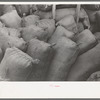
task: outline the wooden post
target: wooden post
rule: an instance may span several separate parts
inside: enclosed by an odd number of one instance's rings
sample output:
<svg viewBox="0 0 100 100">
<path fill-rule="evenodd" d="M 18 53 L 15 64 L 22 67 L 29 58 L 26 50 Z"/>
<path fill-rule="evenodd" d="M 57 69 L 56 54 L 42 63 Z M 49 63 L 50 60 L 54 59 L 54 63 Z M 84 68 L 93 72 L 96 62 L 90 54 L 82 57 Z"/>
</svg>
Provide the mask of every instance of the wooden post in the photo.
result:
<svg viewBox="0 0 100 100">
<path fill-rule="evenodd" d="M 54 3 L 52 7 L 52 13 L 54 21 L 55 20 L 56 14 L 56 5 Z"/>
<path fill-rule="evenodd" d="M 78 24 L 80 13 L 81 6 L 82 5 L 78 4 L 76 10 L 76 23 Z"/>
</svg>

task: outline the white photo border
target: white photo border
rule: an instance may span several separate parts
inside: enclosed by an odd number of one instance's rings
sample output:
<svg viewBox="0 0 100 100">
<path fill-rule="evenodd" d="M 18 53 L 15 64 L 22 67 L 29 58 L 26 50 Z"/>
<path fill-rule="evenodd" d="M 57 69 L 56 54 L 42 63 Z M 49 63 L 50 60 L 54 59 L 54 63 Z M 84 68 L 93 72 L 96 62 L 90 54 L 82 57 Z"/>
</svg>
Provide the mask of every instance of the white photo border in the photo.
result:
<svg viewBox="0 0 100 100">
<path fill-rule="evenodd" d="M 41 82 L 36 82 L 37 81 L 33 82 L 0 82 L 0 99 L 3 98 L 42 98 L 40 99 L 45 98 L 100 98 L 100 82 L 70 82 L 66 81 L 65 83 L 65 81 L 61 82 L 62 81 L 58 82 L 49 82 L 51 81 L 43 82 L 45 81 Z M 100 2 L 94 2 L 96 1 L 92 2 L 76 2 L 78 1 L 73 2 L 69 2 L 65 1 L 67 2 L 0 2 L 0 4 L 7 4 L 5 5 L 10 4 L 100 4 Z"/>
</svg>

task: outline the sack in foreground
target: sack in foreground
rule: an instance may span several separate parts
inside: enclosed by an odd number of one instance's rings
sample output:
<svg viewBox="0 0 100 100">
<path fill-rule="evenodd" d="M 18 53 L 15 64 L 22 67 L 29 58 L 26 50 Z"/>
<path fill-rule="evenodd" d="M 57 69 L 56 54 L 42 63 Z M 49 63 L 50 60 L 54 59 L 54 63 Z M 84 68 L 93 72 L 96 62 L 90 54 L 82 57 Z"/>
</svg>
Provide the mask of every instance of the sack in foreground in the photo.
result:
<svg viewBox="0 0 100 100">
<path fill-rule="evenodd" d="M 32 70 L 38 62 L 39 60 L 36 59 L 34 60 L 29 56 L 23 52 L 18 49 L 14 47 L 12 48 L 7 48 L 6 52 L 5 53 L 4 57 L 0 65 L 0 77 L 2 80 L 17 81 L 27 81 L 29 78 L 32 71 Z"/>
<path fill-rule="evenodd" d="M 69 72 L 69 70 L 73 64 L 73 62 L 74 64 L 76 60 L 79 52 L 79 49 L 76 43 L 69 39 L 65 37 L 61 37 L 57 42 L 58 43 L 54 46 L 55 54 L 53 60 L 50 67 L 48 76 L 47 80 L 50 81 L 62 81 L 66 80 L 66 78 Z"/>
<path fill-rule="evenodd" d="M 97 46 L 96 44 L 96 47 L 93 48 L 80 56 L 78 58 L 74 65 L 72 67 L 68 75 L 67 80 L 70 81 L 86 81 L 93 72 L 100 70 L 100 42 Z"/>
<path fill-rule="evenodd" d="M 28 45 L 27 54 L 28 54 L 34 59 L 39 59 L 40 61 L 38 65 L 36 66 L 35 71 L 34 69 L 30 79 L 30 80 L 34 81 L 32 80 L 37 81 L 42 81 L 46 80 L 46 76 L 47 76 L 50 64 L 51 64 L 54 53 L 54 51 L 52 47 L 53 45 L 47 43 L 39 40 L 38 39 L 34 39 L 30 40 L 30 41 Z"/>
</svg>

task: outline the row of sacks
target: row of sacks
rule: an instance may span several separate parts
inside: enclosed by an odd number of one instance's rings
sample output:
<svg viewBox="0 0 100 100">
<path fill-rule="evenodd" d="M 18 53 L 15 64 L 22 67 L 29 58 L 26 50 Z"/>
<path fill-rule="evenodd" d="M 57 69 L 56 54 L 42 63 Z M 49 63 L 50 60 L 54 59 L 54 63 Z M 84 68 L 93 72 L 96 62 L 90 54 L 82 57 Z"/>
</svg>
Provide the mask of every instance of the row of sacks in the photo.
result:
<svg viewBox="0 0 100 100">
<path fill-rule="evenodd" d="M 70 80 L 75 81 L 82 80 L 87 80 L 92 73 L 96 71 L 99 71 L 99 55 L 99 50 L 100 46 L 99 39 L 99 33 L 94 34 L 88 29 L 87 29 L 89 25 L 87 20 L 87 15 L 83 8 L 82 10 L 81 8 L 80 18 L 79 16 L 80 21 L 77 25 L 76 22 L 76 17 L 75 9 L 72 10 L 74 13 L 69 12 L 71 11 L 72 8 L 64 10 L 67 12 L 62 14 L 57 17 L 61 16 L 59 20 L 55 20 L 48 18 L 41 18 L 41 15 L 35 15 L 35 13 L 31 15 L 20 17 L 17 12 L 16 10 L 12 10 L 3 14 L 0 18 L 1 23 L 0 27 L 0 52 L 1 50 L 0 56 L 1 60 L 0 69 L 0 77 L 1 81 L 7 81 L 5 80 L 14 81 L 45 81 L 43 80 L 52 81 L 65 81 Z M 65 14 L 64 16 L 62 15 Z"/>
<path fill-rule="evenodd" d="M 99 59 L 100 55 L 100 43 L 98 43 L 93 34 L 88 30 L 84 30 L 83 32 L 78 35 L 77 40 L 76 42 L 72 41 L 71 39 L 67 37 L 62 33 L 62 36 L 60 33 L 60 35 L 55 32 L 53 35 L 55 35 L 51 37 L 49 44 L 36 38 L 31 39 L 28 43 L 28 47 L 26 52 L 24 52 L 19 49 L 15 47 L 11 47 L 6 49 L 3 59 L 1 60 L 0 69 L 0 75 L 1 81 L 44 81 L 48 80 L 46 81 L 78 81 L 82 80 L 83 81 L 87 80 L 92 73 L 96 71 L 99 71 L 99 67 L 100 63 Z M 0 56 L 2 56 L 2 49 L 0 49 Z M 52 37 L 57 37 L 56 40 L 52 40 L 54 39 Z M 87 40 L 87 36 L 90 40 L 90 41 Z"/>
</svg>

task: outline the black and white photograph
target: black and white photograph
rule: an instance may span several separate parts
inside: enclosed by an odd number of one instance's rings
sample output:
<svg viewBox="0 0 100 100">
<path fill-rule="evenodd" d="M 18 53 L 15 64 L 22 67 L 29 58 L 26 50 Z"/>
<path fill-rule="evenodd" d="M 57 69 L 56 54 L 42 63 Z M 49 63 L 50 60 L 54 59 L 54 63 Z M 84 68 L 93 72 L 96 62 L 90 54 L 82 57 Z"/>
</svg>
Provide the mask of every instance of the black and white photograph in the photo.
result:
<svg viewBox="0 0 100 100">
<path fill-rule="evenodd" d="M 82 0 L 57 0 L 59 1 L 53 0 L 23 0 L 6 0 L 4 1 L 0 0 L 0 99 L 39 99 L 41 100 L 50 99 L 54 100 L 59 99 L 69 99 L 67 100 L 73 99 L 100 98 L 100 39 L 100 4 L 99 0 L 94 1 L 86 0 L 88 1 Z"/>
<path fill-rule="evenodd" d="M 14 81 L 33 81 L 31 82 L 38 81 L 100 81 L 100 4 L 45 4 L 0 4 L 0 81 L 7 81 L 5 82 Z"/>
</svg>

